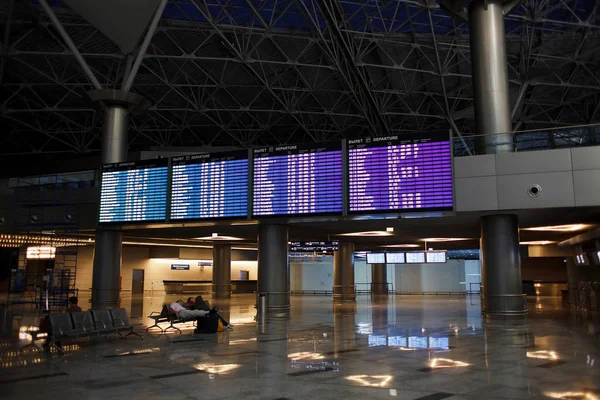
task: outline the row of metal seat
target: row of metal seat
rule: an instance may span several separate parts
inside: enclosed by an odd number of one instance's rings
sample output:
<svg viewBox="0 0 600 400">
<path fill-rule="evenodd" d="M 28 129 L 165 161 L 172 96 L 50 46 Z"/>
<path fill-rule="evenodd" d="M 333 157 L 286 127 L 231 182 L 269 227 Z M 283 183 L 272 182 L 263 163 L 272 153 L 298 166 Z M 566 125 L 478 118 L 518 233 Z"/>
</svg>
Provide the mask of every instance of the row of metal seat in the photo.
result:
<svg viewBox="0 0 600 400">
<path fill-rule="evenodd" d="M 106 335 L 113 333 L 118 334 L 121 339 L 132 334 L 144 338 L 134 331 L 134 327 L 130 322 L 127 312 L 124 308 L 114 308 L 109 310 L 94 310 L 78 312 L 54 314 L 50 314 L 50 321 L 52 328 L 52 345 L 59 350 L 62 350 L 54 343 L 65 338 L 78 338 L 80 337 Z M 121 331 L 130 331 L 124 336 Z"/>
</svg>

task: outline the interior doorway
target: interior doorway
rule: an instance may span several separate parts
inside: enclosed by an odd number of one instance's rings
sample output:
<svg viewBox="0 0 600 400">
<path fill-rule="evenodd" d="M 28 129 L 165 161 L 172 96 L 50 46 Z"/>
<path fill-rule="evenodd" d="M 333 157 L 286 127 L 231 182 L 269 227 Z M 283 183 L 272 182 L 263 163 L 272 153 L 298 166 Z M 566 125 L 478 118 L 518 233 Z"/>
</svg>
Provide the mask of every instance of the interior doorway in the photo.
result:
<svg viewBox="0 0 600 400">
<path fill-rule="evenodd" d="M 142 269 L 133 269 L 132 276 L 132 295 L 143 295 L 144 291 L 144 270 Z"/>
</svg>

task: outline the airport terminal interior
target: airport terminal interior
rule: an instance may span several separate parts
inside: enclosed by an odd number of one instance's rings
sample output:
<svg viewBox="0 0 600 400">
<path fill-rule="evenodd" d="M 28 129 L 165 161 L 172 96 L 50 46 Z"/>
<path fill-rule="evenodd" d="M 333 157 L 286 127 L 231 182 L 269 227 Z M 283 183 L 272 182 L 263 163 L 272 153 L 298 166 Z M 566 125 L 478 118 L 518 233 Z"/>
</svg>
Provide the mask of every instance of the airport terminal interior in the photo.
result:
<svg viewBox="0 0 600 400">
<path fill-rule="evenodd" d="M 409 399 L 600 399 L 600 3 L 590 0 L 101 0 L 0 0 L 0 397 L 8 399 Z"/>
</svg>

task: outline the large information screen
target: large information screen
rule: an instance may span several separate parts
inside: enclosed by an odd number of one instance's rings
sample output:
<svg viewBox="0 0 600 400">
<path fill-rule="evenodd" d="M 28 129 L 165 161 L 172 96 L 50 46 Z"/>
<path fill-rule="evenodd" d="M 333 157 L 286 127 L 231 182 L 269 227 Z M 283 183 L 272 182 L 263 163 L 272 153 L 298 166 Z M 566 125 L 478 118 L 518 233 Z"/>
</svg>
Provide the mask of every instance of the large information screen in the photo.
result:
<svg viewBox="0 0 600 400">
<path fill-rule="evenodd" d="M 349 213 L 398 211 L 453 210 L 452 165 L 451 146 L 448 132 L 437 133 L 429 133 L 355 139 L 348 140 L 349 168 Z"/>
<path fill-rule="evenodd" d="M 337 213 L 342 214 L 343 208 L 342 154 L 341 142 L 329 143 L 268 147 L 253 149 L 254 194 L 253 201 L 253 216 L 275 216 Z"/>
<path fill-rule="evenodd" d="M 289 247 L 290 252 L 333 252 L 338 250 L 338 241 L 299 241 L 297 242 L 291 242 Z"/>
<path fill-rule="evenodd" d="M 211 218 L 225 218 L 246 217 L 248 213 L 248 150 L 241 150 L 232 152 L 204 154 L 176 157 L 172 159 L 172 175 L 171 220 L 181 220 Z"/>
<path fill-rule="evenodd" d="M 99 219 L 99 223 L 119 223 L 153 221 L 166 221 L 168 174 L 168 159 L 154 159 L 141 161 L 107 164 L 103 166 Z"/>
</svg>

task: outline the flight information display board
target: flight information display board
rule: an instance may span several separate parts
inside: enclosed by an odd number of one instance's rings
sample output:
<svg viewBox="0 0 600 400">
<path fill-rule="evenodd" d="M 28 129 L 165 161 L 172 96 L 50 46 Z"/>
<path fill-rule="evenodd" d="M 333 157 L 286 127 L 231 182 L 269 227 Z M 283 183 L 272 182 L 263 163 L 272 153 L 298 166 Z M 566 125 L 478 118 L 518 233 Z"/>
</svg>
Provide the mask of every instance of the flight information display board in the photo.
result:
<svg viewBox="0 0 600 400">
<path fill-rule="evenodd" d="M 451 145 L 448 132 L 428 133 L 355 139 L 348 140 L 349 178 L 349 213 L 404 211 L 453 210 L 452 163 Z"/>
<path fill-rule="evenodd" d="M 333 252 L 338 250 L 338 241 L 304 241 L 300 242 L 290 242 L 290 252 Z"/>
<path fill-rule="evenodd" d="M 253 200 L 253 216 L 276 216 L 322 214 L 335 213 L 342 214 L 343 210 L 342 146 L 340 142 L 316 144 L 293 145 L 259 148 L 253 150 L 254 193 Z"/>
<path fill-rule="evenodd" d="M 391 264 L 398 264 L 405 263 L 405 253 L 399 252 L 401 253 L 386 253 L 386 263 Z"/>
<path fill-rule="evenodd" d="M 423 252 L 407 252 L 406 254 L 405 252 L 406 258 L 406 263 L 425 263 L 425 253 Z"/>
<path fill-rule="evenodd" d="M 367 253 L 367 264 L 385 264 L 386 262 L 386 257 L 385 253 Z"/>
<path fill-rule="evenodd" d="M 446 251 L 428 251 L 426 254 L 426 262 L 429 263 L 445 263 L 447 262 Z"/>
<path fill-rule="evenodd" d="M 248 150 L 230 152 L 203 154 L 176 157 L 172 159 L 171 208 L 170 220 L 182 220 L 212 218 L 224 218 L 247 217 L 248 213 Z"/>
<path fill-rule="evenodd" d="M 99 217 L 99 223 L 118 223 L 156 221 L 165 221 L 167 209 L 168 163 L 168 159 L 153 159 L 140 161 L 109 164 L 103 166 L 102 173 L 101 195 Z"/>
</svg>

